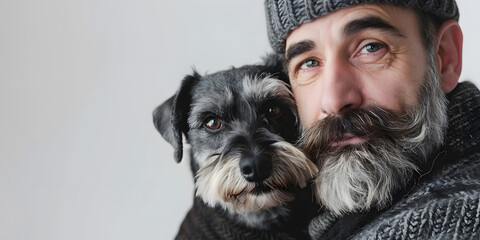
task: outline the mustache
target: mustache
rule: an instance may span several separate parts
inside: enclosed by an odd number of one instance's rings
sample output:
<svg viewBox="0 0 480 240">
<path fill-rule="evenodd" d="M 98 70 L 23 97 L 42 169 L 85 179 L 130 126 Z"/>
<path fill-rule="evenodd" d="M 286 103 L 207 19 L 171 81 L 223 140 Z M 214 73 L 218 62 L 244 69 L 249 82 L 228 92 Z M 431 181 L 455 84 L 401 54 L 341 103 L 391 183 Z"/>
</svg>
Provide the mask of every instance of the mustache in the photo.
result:
<svg viewBox="0 0 480 240">
<path fill-rule="evenodd" d="M 341 140 L 347 134 L 351 134 L 358 137 L 371 140 L 378 139 L 394 142 L 415 134 L 421 131 L 421 124 L 414 124 L 418 118 L 414 115 L 415 111 L 411 111 L 404 114 L 397 114 L 392 111 L 381 108 L 377 106 L 370 106 L 363 108 L 350 110 L 342 115 L 329 116 L 313 124 L 313 126 L 303 131 L 302 135 L 298 143 L 299 147 L 311 155 L 316 156 L 334 151 L 335 150 L 331 145 L 333 142 Z"/>
</svg>

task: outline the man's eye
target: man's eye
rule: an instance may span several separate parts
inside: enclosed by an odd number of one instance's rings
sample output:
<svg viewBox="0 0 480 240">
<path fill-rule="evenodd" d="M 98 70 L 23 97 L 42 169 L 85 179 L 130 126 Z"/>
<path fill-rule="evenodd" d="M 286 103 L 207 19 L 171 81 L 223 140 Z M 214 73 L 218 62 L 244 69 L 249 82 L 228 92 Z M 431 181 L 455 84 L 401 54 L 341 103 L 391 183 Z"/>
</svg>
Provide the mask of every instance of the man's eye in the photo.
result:
<svg viewBox="0 0 480 240">
<path fill-rule="evenodd" d="M 313 59 L 308 59 L 310 60 L 307 60 L 300 65 L 299 69 L 303 69 L 302 70 L 315 67 L 318 66 L 319 66 L 319 62 L 317 60 Z"/>
<path fill-rule="evenodd" d="M 385 47 L 383 45 L 379 43 L 369 43 L 362 48 L 360 52 L 362 54 L 366 54 L 375 52 Z"/>
</svg>

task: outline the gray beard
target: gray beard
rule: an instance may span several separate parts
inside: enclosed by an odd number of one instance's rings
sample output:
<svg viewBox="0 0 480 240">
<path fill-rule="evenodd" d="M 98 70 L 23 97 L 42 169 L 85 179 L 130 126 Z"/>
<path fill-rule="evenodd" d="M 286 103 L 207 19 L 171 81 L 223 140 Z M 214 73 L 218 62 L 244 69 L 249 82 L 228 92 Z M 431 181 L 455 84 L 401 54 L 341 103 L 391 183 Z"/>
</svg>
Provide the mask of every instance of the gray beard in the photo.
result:
<svg viewBox="0 0 480 240">
<path fill-rule="evenodd" d="M 318 175 L 314 181 L 317 200 L 327 208 L 338 215 L 348 212 L 356 212 L 370 209 L 374 207 L 380 209 L 391 203 L 393 193 L 404 187 L 425 161 L 430 153 L 442 144 L 447 125 L 446 98 L 439 84 L 438 76 L 432 56 L 429 60 L 428 68 L 419 92 L 418 104 L 409 108 L 404 115 L 397 115 L 387 110 L 374 106 L 363 109 L 348 122 L 344 122 L 340 119 L 322 120 L 309 129 L 304 130 L 299 143 L 301 148 L 315 161 L 320 170 Z M 358 136 L 364 133 L 368 140 L 361 144 L 332 148 L 331 143 L 346 132 L 353 133 Z"/>
</svg>

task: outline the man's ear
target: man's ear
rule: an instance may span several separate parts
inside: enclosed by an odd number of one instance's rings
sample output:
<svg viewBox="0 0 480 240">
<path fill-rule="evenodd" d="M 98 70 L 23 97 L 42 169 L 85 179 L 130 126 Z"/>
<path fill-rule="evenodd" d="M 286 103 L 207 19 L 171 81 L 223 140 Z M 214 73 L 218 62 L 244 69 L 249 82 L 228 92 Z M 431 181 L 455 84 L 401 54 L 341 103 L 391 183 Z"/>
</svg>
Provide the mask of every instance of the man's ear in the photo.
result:
<svg viewBox="0 0 480 240">
<path fill-rule="evenodd" d="M 453 20 L 446 20 L 440 27 L 437 32 L 435 50 L 436 64 L 440 79 L 440 86 L 445 93 L 451 92 L 456 86 L 459 80 L 462 68 L 462 58 L 463 36 L 461 29 L 457 21 Z"/>
<path fill-rule="evenodd" d="M 174 158 L 177 162 L 181 161 L 183 153 L 183 137 L 182 133 L 186 135 L 188 131 L 188 117 L 192 99 L 191 96 L 191 90 L 195 83 L 200 80 L 200 75 L 194 71 L 194 75 L 187 75 L 182 82 L 180 88 L 177 93 L 155 109 L 153 113 L 153 121 L 156 128 L 165 140 L 169 142 L 174 148 Z"/>
</svg>

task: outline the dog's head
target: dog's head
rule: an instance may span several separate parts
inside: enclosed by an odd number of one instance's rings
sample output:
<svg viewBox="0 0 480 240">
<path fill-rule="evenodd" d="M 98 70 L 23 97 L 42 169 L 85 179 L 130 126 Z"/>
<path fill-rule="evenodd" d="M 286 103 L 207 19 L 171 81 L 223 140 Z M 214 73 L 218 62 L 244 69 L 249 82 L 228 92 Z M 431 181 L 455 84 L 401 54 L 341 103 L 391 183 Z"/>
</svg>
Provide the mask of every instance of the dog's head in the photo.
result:
<svg viewBox="0 0 480 240">
<path fill-rule="evenodd" d="M 196 195 L 202 198 L 204 202 L 213 207 L 220 206 L 234 213 L 256 212 L 285 204 L 294 198 L 292 191 L 299 187 L 303 187 L 317 172 L 316 166 L 299 150 L 290 143 L 297 139 L 298 132 L 296 111 L 294 99 L 286 83 L 276 78 L 284 78 L 278 67 L 267 64 L 263 65 L 251 65 L 203 76 L 195 72 L 184 79 L 178 92 L 154 111 L 154 120 L 156 128 L 161 134 L 175 149 L 174 157 L 179 162 L 182 158 L 182 134 L 191 145 L 192 166 L 195 176 Z"/>
</svg>

